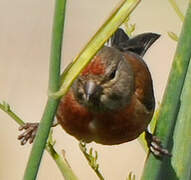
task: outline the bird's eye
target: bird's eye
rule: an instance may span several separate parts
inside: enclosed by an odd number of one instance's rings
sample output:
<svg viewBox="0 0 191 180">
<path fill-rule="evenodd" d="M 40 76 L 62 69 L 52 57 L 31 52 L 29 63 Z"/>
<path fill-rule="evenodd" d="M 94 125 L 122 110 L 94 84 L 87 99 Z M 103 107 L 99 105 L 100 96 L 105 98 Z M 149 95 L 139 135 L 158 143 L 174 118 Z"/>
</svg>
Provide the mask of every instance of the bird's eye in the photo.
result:
<svg viewBox="0 0 191 180">
<path fill-rule="evenodd" d="M 114 79 L 116 74 L 117 69 L 115 69 L 110 73 L 109 78 L 110 79 Z"/>
</svg>

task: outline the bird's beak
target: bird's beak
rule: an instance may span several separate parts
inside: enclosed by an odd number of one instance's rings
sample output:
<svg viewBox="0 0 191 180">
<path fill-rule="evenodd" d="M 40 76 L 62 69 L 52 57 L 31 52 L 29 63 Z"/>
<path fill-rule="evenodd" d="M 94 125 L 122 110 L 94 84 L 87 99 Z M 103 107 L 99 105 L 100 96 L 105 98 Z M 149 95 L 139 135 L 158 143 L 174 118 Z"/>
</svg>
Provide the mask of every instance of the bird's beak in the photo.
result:
<svg viewBox="0 0 191 180">
<path fill-rule="evenodd" d="M 88 80 L 85 84 L 84 89 L 85 93 L 85 97 L 87 102 L 91 100 L 92 98 L 96 98 L 97 94 L 99 97 L 101 87 L 100 86 L 96 84 L 97 83 L 92 80 Z"/>
</svg>

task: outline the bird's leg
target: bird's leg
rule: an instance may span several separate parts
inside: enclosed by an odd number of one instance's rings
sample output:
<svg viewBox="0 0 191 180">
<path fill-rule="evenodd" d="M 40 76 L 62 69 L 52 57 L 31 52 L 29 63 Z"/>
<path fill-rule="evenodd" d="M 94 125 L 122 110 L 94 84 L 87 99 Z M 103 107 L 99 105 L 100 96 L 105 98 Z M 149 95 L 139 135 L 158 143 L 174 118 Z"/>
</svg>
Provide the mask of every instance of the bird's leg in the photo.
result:
<svg viewBox="0 0 191 180">
<path fill-rule="evenodd" d="M 171 155 L 167 149 L 163 148 L 161 141 L 157 136 L 155 136 L 152 134 L 147 130 L 145 132 L 145 138 L 150 151 L 151 152 L 157 157 L 162 157 L 163 155 L 170 156 L 171 156 Z"/>
<path fill-rule="evenodd" d="M 24 131 L 24 132 L 18 136 L 18 140 L 20 140 L 21 144 L 21 145 L 25 145 L 28 141 L 30 144 L 33 143 L 35 137 L 38 129 L 39 123 L 25 123 L 25 124 L 19 127 L 19 131 L 25 130 Z M 56 119 L 55 119 L 53 123 L 52 127 L 56 127 L 54 126 L 58 125 L 58 123 Z"/>
</svg>

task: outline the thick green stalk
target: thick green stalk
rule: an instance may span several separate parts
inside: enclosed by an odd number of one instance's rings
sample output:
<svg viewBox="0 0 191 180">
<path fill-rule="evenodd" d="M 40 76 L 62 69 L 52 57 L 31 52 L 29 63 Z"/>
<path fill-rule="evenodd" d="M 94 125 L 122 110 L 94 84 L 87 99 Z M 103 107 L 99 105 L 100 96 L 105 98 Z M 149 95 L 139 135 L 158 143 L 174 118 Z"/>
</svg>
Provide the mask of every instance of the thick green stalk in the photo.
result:
<svg viewBox="0 0 191 180">
<path fill-rule="evenodd" d="M 50 96 L 57 98 L 66 94 L 69 88 L 73 82 L 74 80 L 79 74 L 82 70 L 89 62 L 95 54 L 103 45 L 109 38 L 117 29 L 127 18 L 141 0 L 123 0 L 119 7 L 117 8 L 116 9 L 97 32 L 87 44 L 84 48 L 75 59 L 73 65 L 68 68 L 67 69 L 62 76 L 62 84 L 60 90 L 56 93 L 50 93 Z"/>
<path fill-rule="evenodd" d="M 36 179 L 42 156 L 46 143 L 49 133 L 59 101 L 59 99 L 54 99 L 50 97 L 49 98 L 45 108 L 43 116 L 40 123 L 34 143 L 31 152 L 25 172 L 24 176 L 24 180 L 32 180 Z M 50 59 L 49 86 L 49 92 L 53 93 L 57 91 L 58 91 L 60 83 L 60 70 L 61 52 L 62 42 L 65 13 L 66 0 L 56 0 L 55 9 L 53 28 L 52 40 L 51 53 Z"/>
<path fill-rule="evenodd" d="M 184 22 L 181 33 L 178 43 L 172 67 L 163 99 L 160 109 L 157 126 L 155 134 L 162 140 L 164 147 L 171 151 L 173 142 L 172 136 L 180 104 L 180 97 L 187 70 L 191 55 L 191 0 L 189 5 Z M 166 157 L 162 159 L 157 159 L 151 154 L 150 154 L 147 161 L 145 165 L 144 174 L 143 172 L 142 180 L 149 180 L 147 179 L 157 180 L 166 179 L 167 176 L 169 180 L 172 179 L 176 179 L 176 175 L 171 165 L 170 158 Z"/>
<path fill-rule="evenodd" d="M 191 160 L 191 110 L 190 112 L 191 104 L 191 61 L 189 64 L 189 68 L 187 73 L 183 89 L 181 97 L 181 103 L 180 110 L 178 115 L 173 138 L 174 143 L 172 152 L 173 154 L 172 160 L 171 160 L 173 168 L 179 180 L 190 180 L 191 178 L 191 164 L 190 166 Z"/>
</svg>

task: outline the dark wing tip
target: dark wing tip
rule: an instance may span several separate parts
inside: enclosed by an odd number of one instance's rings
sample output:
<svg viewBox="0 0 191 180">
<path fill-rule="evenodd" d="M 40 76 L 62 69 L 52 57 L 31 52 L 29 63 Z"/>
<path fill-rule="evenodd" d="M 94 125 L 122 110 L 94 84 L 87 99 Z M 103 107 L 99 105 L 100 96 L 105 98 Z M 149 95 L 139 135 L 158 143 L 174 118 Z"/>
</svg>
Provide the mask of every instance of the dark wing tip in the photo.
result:
<svg viewBox="0 0 191 180">
<path fill-rule="evenodd" d="M 116 48 L 121 51 L 124 52 L 130 51 L 135 53 L 143 57 L 146 52 L 149 48 L 161 35 L 156 33 L 152 33 L 152 32 L 140 34 L 130 39 L 123 29 L 119 28 L 118 28 L 116 32 L 115 32 L 111 38 L 111 46 Z"/>
<path fill-rule="evenodd" d="M 120 44 L 125 42 L 129 40 L 129 37 L 128 36 L 122 28 L 118 28 L 111 38 L 111 46 L 114 47 L 118 48 L 120 45 Z"/>
<path fill-rule="evenodd" d="M 147 33 L 140 34 L 128 40 L 127 42 L 120 44 L 120 48 L 121 48 L 120 50 L 124 52 L 129 51 L 133 52 L 141 56 L 142 58 L 146 52 L 149 48 L 160 36 L 161 35 L 154 33 L 149 33 L 151 32 Z"/>
</svg>

